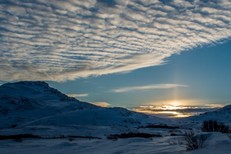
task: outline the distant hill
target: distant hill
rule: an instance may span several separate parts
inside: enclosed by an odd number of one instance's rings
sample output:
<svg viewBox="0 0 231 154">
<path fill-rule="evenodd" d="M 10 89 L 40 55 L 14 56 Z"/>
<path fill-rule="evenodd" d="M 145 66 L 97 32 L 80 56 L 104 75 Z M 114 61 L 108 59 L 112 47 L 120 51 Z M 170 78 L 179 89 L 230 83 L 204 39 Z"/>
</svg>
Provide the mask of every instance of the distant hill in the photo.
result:
<svg viewBox="0 0 231 154">
<path fill-rule="evenodd" d="M 206 112 L 202 114 L 195 116 L 187 118 L 187 120 L 191 120 L 197 122 L 202 122 L 206 120 L 215 120 L 219 122 L 224 122 L 222 123 L 230 124 L 231 127 L 231 105 L 228 105 L 224 107 L 214 111 L 208 112 Z"/>
<path fill-rule="evenodd" d="M 20 81 L 22 82 L 8 83 L 4 84 L 0 86 L 0 128 L 16 127 L 20 126 L 31 125 L 57 125 L 61 126 L 74 125 L 100 125 L 104 126 L 113 125 L 141 125 L 147 123 L 160 122 L 164 121 L 163 119 L 154 117 L 139 113 L 133 112 L 123 108 L 102 108 L 86 102 L 82 102 L 74 98 L 70 97 L 51 87 L 45 82 L 37 81 Z"/>
</svg>

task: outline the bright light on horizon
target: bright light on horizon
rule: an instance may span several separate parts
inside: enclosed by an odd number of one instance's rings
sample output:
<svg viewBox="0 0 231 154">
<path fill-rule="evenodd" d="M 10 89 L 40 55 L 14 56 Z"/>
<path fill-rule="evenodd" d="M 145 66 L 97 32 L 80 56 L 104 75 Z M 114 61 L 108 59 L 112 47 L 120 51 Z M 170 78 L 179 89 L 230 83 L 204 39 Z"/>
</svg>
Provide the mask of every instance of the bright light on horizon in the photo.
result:
<svg viewBox="0 0 231 154">
<path fill-rule="evenodd" d="M 212 108 L 220 108 L 225 106 L 226 104 L 211 103 L 209 100 L 190 99 L 173 99 L 175 100 L 170 100 L 156 101 L 151 103 L 147 103 L 146 105 L 161 106 L 168 108 L 174 108 L 191 107 L 202 106 Z"/>
<path fill-rule="evenodd" d="M 166 101 L 166 104 L 154 105 L 144 105 L 134 108 L 133 107 L 133 111 L 140 112 L 157 116 L 161 117 L 176 118 L 181 118 L 188 117 L 196 115 L 209 111 L 215 110 L 224 106 L 225 105 L 217 104 L 213 104 L 197 105 L 193 104 L 189 105 L 188 103 L 184 103 L 188 101 L 179 100 L 176 100 L 172 101 Z"/>
</svg>

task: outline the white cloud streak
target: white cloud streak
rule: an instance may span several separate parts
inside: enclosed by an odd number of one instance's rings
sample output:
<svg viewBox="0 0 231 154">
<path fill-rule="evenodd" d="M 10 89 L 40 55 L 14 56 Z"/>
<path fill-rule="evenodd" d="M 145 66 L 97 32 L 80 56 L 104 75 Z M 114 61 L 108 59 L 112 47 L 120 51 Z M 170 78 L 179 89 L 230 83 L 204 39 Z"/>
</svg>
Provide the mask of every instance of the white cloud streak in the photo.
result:
<svg viewBox="0 0 231 154">
<path fill-rule="evenodd" d="M 64 1 L 60 0 L 49 1 L 41 0 L 27 1 L 9 0 L 0 4 L 0 80 L 4 81 L 19 80 L 49 80 L 58 81 L 71 80 L 82 77 L 95 76 L 106 74 L 131 71 L 140 68 L 163 64 L 166 58 L 174 54 L 179 53 L 200 46 L 208 44 L 216 44 L 231 37 L 231 0 L 212 0 L 208 1 L 204 0 L 155 0 L 153 1 L 145 0 L 68 0 Z"/>
<path fill-rule="evenodd" d="M 93 102 L 91 103 L 97 106 L 104 107 L 109 107 L 111 105 L 109 103 L 105 102 Z"/>
<path fill-rule="evenodd" d="M 117 93 L 122 93 L 126 92 L 135 91 L 152 90 L 163 89 L 169 89 L 181 87 L 188 87 L 187 85 L 175 84 L 155 84 L 153 85 L 136 86 L 126 87 L 118 88 L 111 91 Z"/>
<path fill-rule="evenodd" d="M 86 93 L 81 93 L 83 94 L 67 94 L 68 96 L 73 97 L 79 98 L 80 97 L 86 97 L 90 95 Z"/>
</svg>

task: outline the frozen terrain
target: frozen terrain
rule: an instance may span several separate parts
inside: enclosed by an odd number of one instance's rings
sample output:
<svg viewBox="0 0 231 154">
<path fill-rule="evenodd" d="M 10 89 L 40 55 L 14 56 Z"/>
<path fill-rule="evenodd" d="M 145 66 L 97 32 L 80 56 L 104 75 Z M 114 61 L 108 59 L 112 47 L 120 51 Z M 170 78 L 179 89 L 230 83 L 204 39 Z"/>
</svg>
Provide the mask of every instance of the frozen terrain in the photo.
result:
<svg viewBox="0 0 231 154">
<path fill-rule="evenodd" d="M 218 133 L 213 133 L 210 137 L 208 142 L 206 142 L 206 147 L 204 148 L 192 151 L 185 151 L 185 146 L 181 142 L 183 137 L 165 137 L 149 139 L 138 138 L 126 139 L 121 139 L 116 141 L 104 139 L 78 139 L 74 140 L 62 139 L 57 139 L 35 140 L 30 139 L 20 142 L 8 140 L 6 141 L 0 141 L 0 152 L 3 154 L 28 154 L 32 153 L 35 154 L 61 154 L 66 153 L 89 154 L 103 154 L 101 153 L 110 154 L 163 154 L 177 154 L 175 153 L 182 154 L 226 154 L 230 153 L 231 149 L 231 140 L 226 135 Z"/>
<path fill-rule="evenodd" d="M 135 112 L 122 108 L 105 108 L 96 106 L 89 103 L 79 101 L 74 98 L 69 97 L 55 89 L 50 87 L 47 83 L 43 82 L 25 82 L 9 83 L 0 86 L 0 142 L 0 154 L 13 154 L 17 153 L 21 154 L 60 154 L 64 153 L 93 154 L 111 153 L 116 154 L 126 153 L 131 154 L 137 153 L 138 154 L 185 153 L 196 153 L 201 154 L 212 153 L 225 154 L 231 152 L 231 135 L 227 133 L 213 132 L 201 132 L 201 125 L 204 120 L 215 120 L 230 125 L 231 121 L 231 106 L 227 106 L 216 111 L 206 113 L 193 117 L 181 119 L 164 119 L 153 116 Z M 185 133 L 191 130 L 196 134 L 203 134 L 208 137 L 204 142 L 202 147 L 196 150 L 187 151 L 187 144 L 185 140 Z"/>
</svg>

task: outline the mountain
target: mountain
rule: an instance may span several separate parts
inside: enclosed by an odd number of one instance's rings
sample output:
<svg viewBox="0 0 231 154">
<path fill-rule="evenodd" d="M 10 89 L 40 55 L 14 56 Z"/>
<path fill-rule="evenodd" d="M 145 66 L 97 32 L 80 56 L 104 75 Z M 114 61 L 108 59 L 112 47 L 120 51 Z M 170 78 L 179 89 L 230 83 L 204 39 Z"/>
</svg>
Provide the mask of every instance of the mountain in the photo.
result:
<svg viewBox="0 0 231 154">
<path fill-rule="evenodd" d="M 98 125 L 102 126 L 121 125 L 142 125 L 146 123 L 161 122 L 165 120 L 151 116 L 146 115 L 141 113 L 137 113 L 123 108 L 102 108 L 86 102 L 82 102 L 74 98 L 68 96 L 49 86 L 47 83 L 39 81 L 20 81 L 22 82 L 8 83 L 4 84 L 0 86 L 0 128 L 14 127 L 18 126 L 39 125 L 69 126 L 70 125 Z"/>
<path fill-rule="evenodd" d="M 76 106 L 74 106 L 78 108 L 93 107 L 97 107 L 93 105 L 85 102 L 81 102 L 74 98 L 68 96 L 49 86 L 46 82 L 38 81 L 30 82 L 32 81 L 20 81 L 22 82 L 11 83 L 7 83 L 0 86 L 0 95 L 1 101 L 7 101 L 9 104 L 9 101 L 17 101 L 14 103 L 18 104 L 23 105 L 22 103 L 30 103 L 25 105 L 36 105 L 36 107 L 38 107 L 37 105 L 46 105 L 56 107 L 64 106 L 69 105 L 75 103 Z M 77 106 L 76 104 L 77 102 L 78 104 Z"/>
<path fill-rule="evenodd" d="M 206 120 L 215 120 L 219 122 L 224 122 L 222 123 L 229 124 L 231 127 L 231 105 L 226 105 L 228 106 L 224 106 L 224 107 L 214 111 L 208 112 L 206 112 L 202 114 L 195 116 L 193 116 L 185 119 L 192 121 L 199 123 L 200 123 Z"/>
<path fill-rule="evenodd" d="M 39 81 L 34 82 L 26 81 L 20 81 L 22 82 L 11 83 L 7 83 L 0 86 L 0 120 L 1 118 L 0 128 L 13 126 L 37 119 L 58 114 L 60 114 L 72 111 L 85 109 L 100 108 L 90 103 L 83 102 L 71 97 L 69 97 L 55 89 L 50 87 L 47 83 Z"/>
</svg>

